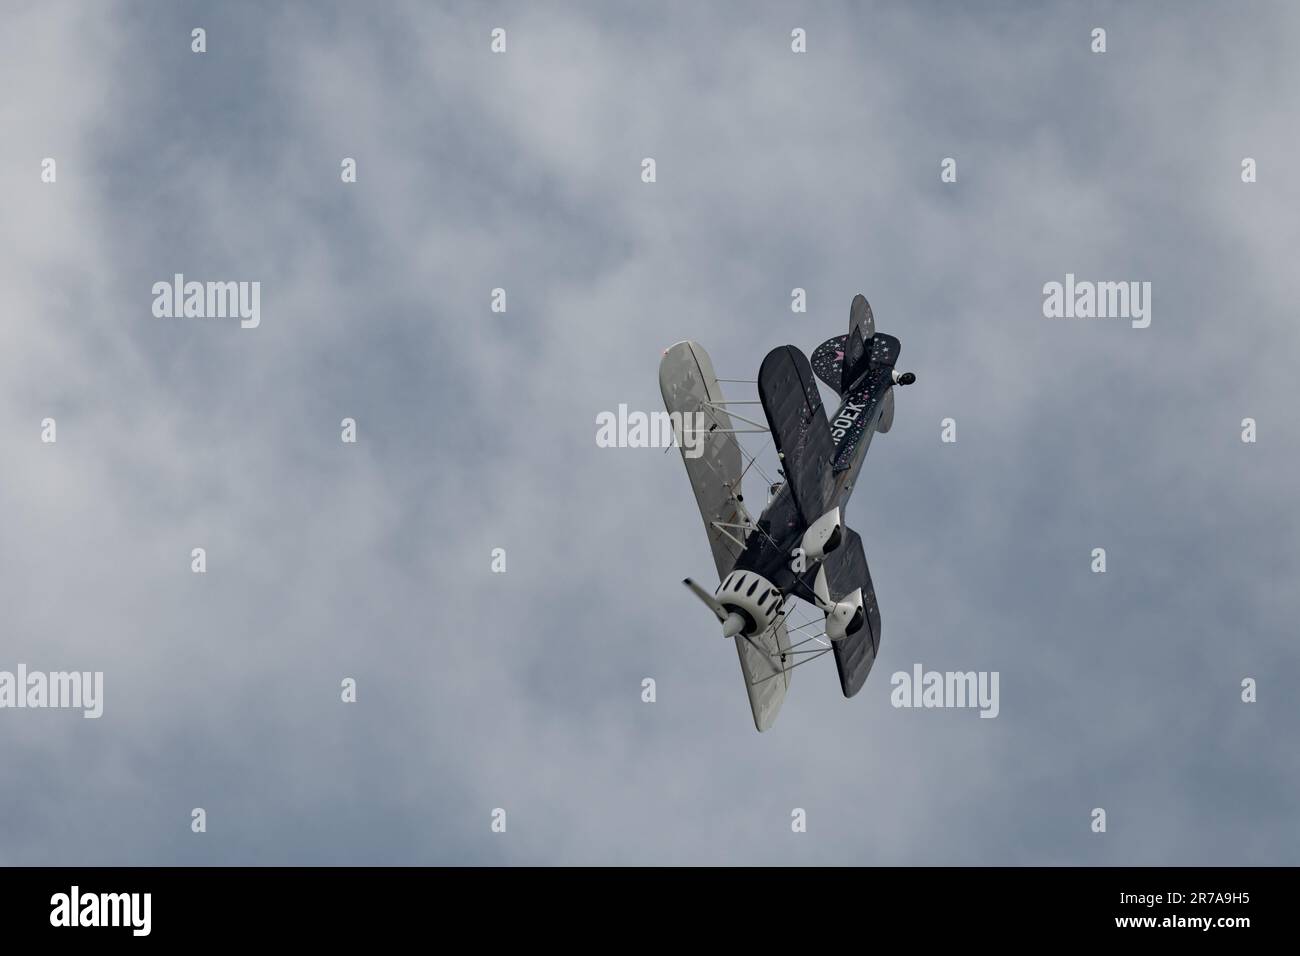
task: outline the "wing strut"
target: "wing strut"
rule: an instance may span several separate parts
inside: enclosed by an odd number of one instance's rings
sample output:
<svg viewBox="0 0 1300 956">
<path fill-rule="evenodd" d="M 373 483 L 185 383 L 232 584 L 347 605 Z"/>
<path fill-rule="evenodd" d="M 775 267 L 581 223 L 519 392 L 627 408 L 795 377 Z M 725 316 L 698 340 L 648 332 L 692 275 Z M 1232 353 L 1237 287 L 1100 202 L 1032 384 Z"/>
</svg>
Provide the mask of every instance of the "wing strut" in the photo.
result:
<svg viewBox="0 0 1300 956">
<path fill-rule="evenodd" d="M 832 649 L 828 648 L 816 653 L 788 667 L 753 682 L 750 686 L 756 686 L 774 678 L 791 672 L 792 670 L 811 662 L 831 652 Z"/>
</svg>

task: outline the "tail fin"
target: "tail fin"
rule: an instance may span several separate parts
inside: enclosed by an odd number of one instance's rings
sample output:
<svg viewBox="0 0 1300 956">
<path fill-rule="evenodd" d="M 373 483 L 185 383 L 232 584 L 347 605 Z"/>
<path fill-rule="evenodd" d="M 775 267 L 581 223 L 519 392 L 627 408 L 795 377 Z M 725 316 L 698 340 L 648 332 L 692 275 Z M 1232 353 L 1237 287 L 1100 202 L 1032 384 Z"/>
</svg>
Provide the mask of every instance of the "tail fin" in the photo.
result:
<svg viewBox="0 0 1300 956">
<path fill-rule="evenodd" d="M 837 391 L 841 394 L 847 392 L 866 370 L 871 357 L 870 343 L 875 333 L 874 319 L 869 303 L 860 292 L 851 302 L 849 331 L 844 349 L 841 383 Z"/>
<path fill-rule="evenodd" d="M 874 317 L 870 306 L 864 295 L 860 293 L 853 298 L 851 305 L 849 330 L 850 334 L 855 328 L 860 329 L 864 340 L 869 340 L 875 333 Z"/>
<path fill-rule="evenodd" d="M 854 297 L 851 305 L 849 331 L 846 335 L 835 336 L 822 343 L 811 355 L 811 366 L 816 377 L 841 396 L 849 392 L 873 363 L 890 362 L 889 348 L 882 348 L 881 343 L 875 340 L 874 318 L 869 303 L 861 293 Z M 896 358 L 896 348 L 892 357 Z"/>
</svg>

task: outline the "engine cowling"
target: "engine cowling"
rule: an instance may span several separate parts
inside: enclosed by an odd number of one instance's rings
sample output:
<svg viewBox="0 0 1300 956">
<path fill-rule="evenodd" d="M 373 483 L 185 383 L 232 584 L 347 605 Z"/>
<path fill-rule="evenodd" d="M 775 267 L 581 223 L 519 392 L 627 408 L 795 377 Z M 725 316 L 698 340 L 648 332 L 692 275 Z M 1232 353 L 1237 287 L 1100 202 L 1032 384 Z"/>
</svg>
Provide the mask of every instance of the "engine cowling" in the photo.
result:
<svg viewBox="0 0 1300 956">
<path fill-rule="evenodd" d="M 730 616 L 737 615 L 744 621 L 739 633 L 751 637 L 764 632 L 776 621 L 784 600 L 782 593 L 767 579 L 753 571 L 736 569 L 728 574 L 715 593 L 715 599 Z M 724 629 L 729 629 L 724 621 Z"/>
<path fill-rule="evenodd" d="M 836 507 L 819 518 L 808 527 L 801 540 L 801 547 L 808 561 L 817 562 L 836 549 L 842 541 L 843 533 L 843 524 L 840 509 Z"/>
<path fill-rule="evenodd" d="M 865 611 L 861 589 L 859 588 L 826 610 L 826 635 L 833 641 L 839 641 L 857 632 L 865 623 Z"/>
<path fill-rule="evenodd" d="M 832 602 L 830 598 L 825 566 L 818 569 L 814 585 L 814 591 L 817 602 L 826 615 L 826 636 L 833 641 L 839 641 L 857 632 L 865 621 L 865 607 L 861 588 L 856 589 L 837 602 Z"/>
</svg>

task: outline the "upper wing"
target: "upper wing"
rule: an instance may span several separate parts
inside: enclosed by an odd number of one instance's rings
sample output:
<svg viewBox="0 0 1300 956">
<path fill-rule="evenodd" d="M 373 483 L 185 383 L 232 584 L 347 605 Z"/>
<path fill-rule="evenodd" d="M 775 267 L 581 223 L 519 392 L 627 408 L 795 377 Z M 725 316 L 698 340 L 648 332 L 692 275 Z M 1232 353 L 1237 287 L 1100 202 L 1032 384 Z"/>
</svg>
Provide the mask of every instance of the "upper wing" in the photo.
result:
<svg viewBox="0 0 1300 956">
<path fill-rule="evenodd" d="M 748 639 L 740 635 L 734 638 L 747 688 L 753 718 L 757 731 L 763 732 L 772 726 L 784 701 L 791 677 L 790 669 L 794 663 L 794 656 L 790 654 L 790 644 L 784 617 L 762 634 Z"/>
<path fill-rule="evenodd" d="M 863 685 L 876 658 L 880 642 L 881 624 L 879 611 L 860 536 L 851 529 L 845 528 L 843 542 L 824 561 L 831 600 L 838 601 L 858 588 L 862 589 L 865 618 L 863 626 L 855 633 L 833 643 L 834 654 L 844 697 L 853 697 Z"/>
<path fill-rule="evenodd" d="M 758 391 L 782 465 L 783 472 L 801 516 L 808 524 L 825 513 L 833 484 L 831 464 L 835 449 L 827 419 L 808 359 L 796 347 L 787 345 L 773 350 L 764 359 L 758 375 Z"/>
<path fill-rule="evenodd" d="M 707 352 L 697 343 L 685 341 L 674 345 L 664 352 L 660 367 L 661 392 L 668 412 L 681 414 L 684 428 L 693 429 L 697 413 L 702 414 L 706 429 L 702 442 L 702 454 L 693 458 L 688 456 L 687 442 L 679 442 L 688 474 L 705 527 L 719 577 L 725 577 L 743 550 L 745 531 L 728 525 L 751 525 L 750 518 L 741 500 L 742 459 L 730 417 L 724 409 L 722 393 Z"/>
</svg>

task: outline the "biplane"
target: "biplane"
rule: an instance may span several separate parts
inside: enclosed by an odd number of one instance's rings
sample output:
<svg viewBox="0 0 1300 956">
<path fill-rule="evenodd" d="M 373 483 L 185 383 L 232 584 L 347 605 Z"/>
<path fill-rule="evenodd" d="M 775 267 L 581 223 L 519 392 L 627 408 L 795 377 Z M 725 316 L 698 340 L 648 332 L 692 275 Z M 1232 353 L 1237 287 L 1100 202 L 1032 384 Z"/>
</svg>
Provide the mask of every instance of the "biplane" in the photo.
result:
<svg viewBox="0 0 1300 956">
<path fill-rule="evenodd" d="M 872 310 L 861 293 L 852 300 L 848 333 L 824 341 L 809 358 L 791 344 L 773 349 L 762 362 L 756 381 L 758 401 L 727 402 L 707 352 L 698 343 L 683 340 L 665 351 L 659 367 L 664 404 L 674 420 L 704 428 L 703 451 L 687 456 L 684 435 L 677 440 L 704 523 L 720 583 L 712 593 L 688 577 L 683 583 L 716 615 L 724 637 L 735 641 L 756 728 L 761 732 L 771 728 L 787 694 L 793 669 L 831 652 L 834 656 L 844 697 L 853 697 L 864 684 L 879 650 L 881 620 L 860 536 L 844 524 L 843 511 L 854 488 L 873 434 L 890 431 L 894 416 L 894 386 L 913 384 L 916 375 L 895 370 L 901 346 L 898 338 L 875 331 Z M 740 434 L 769 433 L 779 461 L 775 481 L 741 445 Z M 768 484 L 768 501 L 755 521 L 744 502 L 742 481 L 753 468 Z M 814 376 L 840 396 L 835 415 L 827 417 Z M 797 597 L 824 617 L 791 627 L 791 615 L 800 605 Z M 767 425 L 736 412 L 736 405 L 761 405 Z"/>
</svg>

